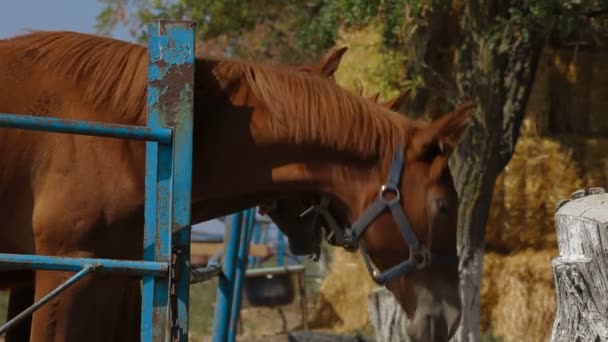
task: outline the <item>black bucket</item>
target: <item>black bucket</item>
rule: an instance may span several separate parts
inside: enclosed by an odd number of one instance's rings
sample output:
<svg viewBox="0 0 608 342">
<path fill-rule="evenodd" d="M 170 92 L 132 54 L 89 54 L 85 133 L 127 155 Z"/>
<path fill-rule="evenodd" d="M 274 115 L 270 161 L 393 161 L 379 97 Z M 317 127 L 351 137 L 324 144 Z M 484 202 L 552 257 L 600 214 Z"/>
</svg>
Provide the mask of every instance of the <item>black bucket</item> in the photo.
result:
<svg viewBox="0 0 608 342">
<path fill-rule="evenodd" d="M 275 307 L 290 304 L 294 299 L 295 294 L 293 281 L 291 273 L 280 273 L 278 274 L 254 275 L 247 276 L 245 280 L 244 287 L 248 302 L 253 306 L 270 307 Z"/>
</svg>

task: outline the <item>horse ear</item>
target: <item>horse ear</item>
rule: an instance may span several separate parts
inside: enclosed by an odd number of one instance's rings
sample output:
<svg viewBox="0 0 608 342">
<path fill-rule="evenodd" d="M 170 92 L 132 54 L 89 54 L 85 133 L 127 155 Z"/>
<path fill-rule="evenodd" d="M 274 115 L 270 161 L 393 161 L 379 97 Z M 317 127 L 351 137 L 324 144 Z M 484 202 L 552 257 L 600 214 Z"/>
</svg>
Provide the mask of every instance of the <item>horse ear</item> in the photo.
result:
<svg viewBox="0 0 608 342">
<path fill-rule="evenodd" d="M 374 94 L 369 97 L 370 100 L 376 103 L 377 103 L 380 95 L 380 93 L 378 92 Z M 363 91 L 359 92 L 362 93 L 362 92 Z"/>
<path fill-rule="evenodd" d="M 424 158 L 431 157 L 438 154 L 451 154 L 459 142 L 467 128 L 472 118 L 472 104 L 464 104 L 458 106 L 454 112 L 447 113 L 429 124 L 428 126 L 422 127 L 414 131 L 411 143 L 413 152 L 415 158 Z"/>
<path fill-rule="evenodd" d="M 343 47 L 339 48 L 333 48 L 328 51 L 324 56 L 318 66 L 317 66 L 320 74 L 326 77 L 331 77 L 335 74 L 343 56 L 346 51 L 347 51 L 348 47 Z"/>
<path fill-rule="evenodd" d="M 400 110 L 404 106 L 408 103 L 410 99 L 411 89 L 400 94 L 394 98 L 385 102 L 383 105 L 387 108 L 391 110 L 396 112 Z"/>
</svg>

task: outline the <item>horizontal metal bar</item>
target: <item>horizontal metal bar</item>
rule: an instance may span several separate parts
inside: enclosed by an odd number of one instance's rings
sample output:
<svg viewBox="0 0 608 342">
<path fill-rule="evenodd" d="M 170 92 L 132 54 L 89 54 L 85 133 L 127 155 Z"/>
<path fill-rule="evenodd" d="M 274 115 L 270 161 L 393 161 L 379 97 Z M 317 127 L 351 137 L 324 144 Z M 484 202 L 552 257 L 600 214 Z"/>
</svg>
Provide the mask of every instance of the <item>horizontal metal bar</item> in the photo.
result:
<svg viewBox="0 0 608 342">
<path fill-rule="evenodd" d="M 32 130 L 85 135 L 100 136 L 138 140 L 153 141 L 161 143 L 170 143 L 172 138 L 172 130 L 167 128 L 155 128 L 144 126 L 137 126 L 107 123 L 97 122 L 82 120 L 65 119 L 50 117 L 41 117 L 26 115 L 20 115 L 0 113 L 0 127 L 15 128 Z"/>
<path fill-rule="evenodd" d="M 223 253 L 223 250 L 218 250 L 215 254 L 207 263 L 205 267 L 198 268 L 191 270 L 190 275 L 190 284 L 200 283 L 211 279 L 217 276 L 221 273 L 221 263 L 220 259 Z"/>
<path fill-rule="evenodd" d="M 169 265 L 165 262 L 138 261 L 91 258 L 75 258 L 37 255 L 9 254 L 0 253 L 0 270 L 7 269 L 38 269 L 60 271 L 70 271 L 77 272 L 87 265 L 94 265 L 99 267 L 98 270 L 104 272 L 133 274 L 138 275 L 143 275 L 164 276 L 168 274 Z"/>
<path fill-rule="evenodd" d="M 262 268 L 258 268 L 248 269 L 246 272 L 246 276 L 256 276 L 267 275 L 282 274 L 299 272 L 303 272 L 305 268 L 303 265 L 291 265 L 287 266 L 271 267 Z"/>
<path fill-rule="evenodd" d="M 65 282 L 58 287 L 53 290 L 43 297 L 37 302 L 32 305 L 9 321 L 0 327 L 0 336 L 4 335 L 8 330 L 30 315 L 39 308 L 55 297 L 82 278 L 90 272 L 96 269 L 99 266 L 93 265 L 84 265 L 84 268 L 70 278 Z"/>
</svg>

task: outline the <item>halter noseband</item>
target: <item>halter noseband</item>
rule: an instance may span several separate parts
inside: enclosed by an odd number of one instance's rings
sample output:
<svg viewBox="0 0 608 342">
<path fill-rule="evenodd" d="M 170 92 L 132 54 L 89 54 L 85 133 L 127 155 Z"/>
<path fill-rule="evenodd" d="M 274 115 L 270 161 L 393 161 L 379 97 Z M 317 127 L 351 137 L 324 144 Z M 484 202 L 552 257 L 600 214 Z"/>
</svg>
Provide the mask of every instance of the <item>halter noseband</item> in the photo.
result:
<svg viewBox="0 0 608 342">
<path fill-rule="evenodd" d="M 433 253 L 418 240 L 401 205 L 401 198 L 399 188 L 399 184 L 403 167 L 403 158 L 402 149 L 398 148 L 394 155 L 387 182 L 381 186 L 378 197 L 352 225 L 351 229 L 347 228 L 344 232 L 339 227 L 328 208 L 329 201 L 324 198 L 319 205 L 315 206 L 315 212 L 323 216 L 330 227 L 338 243 L 342 245 L 347 249 L 356 249 L 359 244 L 363 258 L 369 273 L 377 284 L 384 285 L 398 277 L 429 266 L 439 264 L 458 264 L 459 260 L 457 255 L 441 255 Z M 373 267 L 370 257 L 364 245 L 358 242 L 369 225 L 388 207 L 395 221 L 399 227 L 401 235 L 405 240 L 409 248 L 409 259 L 402 262 L 382 272 Z M 386 198 L 391 192 L 395 196 L 392 198 Z"/>
</svg>

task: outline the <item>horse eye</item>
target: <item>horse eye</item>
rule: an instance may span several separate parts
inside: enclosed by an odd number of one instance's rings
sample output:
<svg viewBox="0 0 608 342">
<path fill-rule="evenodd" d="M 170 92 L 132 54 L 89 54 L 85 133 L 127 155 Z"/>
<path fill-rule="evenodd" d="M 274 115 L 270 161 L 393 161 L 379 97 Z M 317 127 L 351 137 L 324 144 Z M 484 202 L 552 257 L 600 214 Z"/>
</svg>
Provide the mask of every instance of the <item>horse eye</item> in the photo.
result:
<svg viewBox="0 0 608 342">
<path fill-rule="evenodd" d="M 440 200 L 436 200 L 436 206 L 438 213 L 444 214 L 448 212 L 448 205 L 447 200 L 443 199 L 438 199 Z"/>
<path fill-rule="evenodd" d="M 434 143 L 427 145 L 420 151 L 418 156 L 419 160 L 429 162 L 433 161 L 437 156 L 443 153 L 443 147 L 444 149 L 443 143 Z"/>
</svg>

